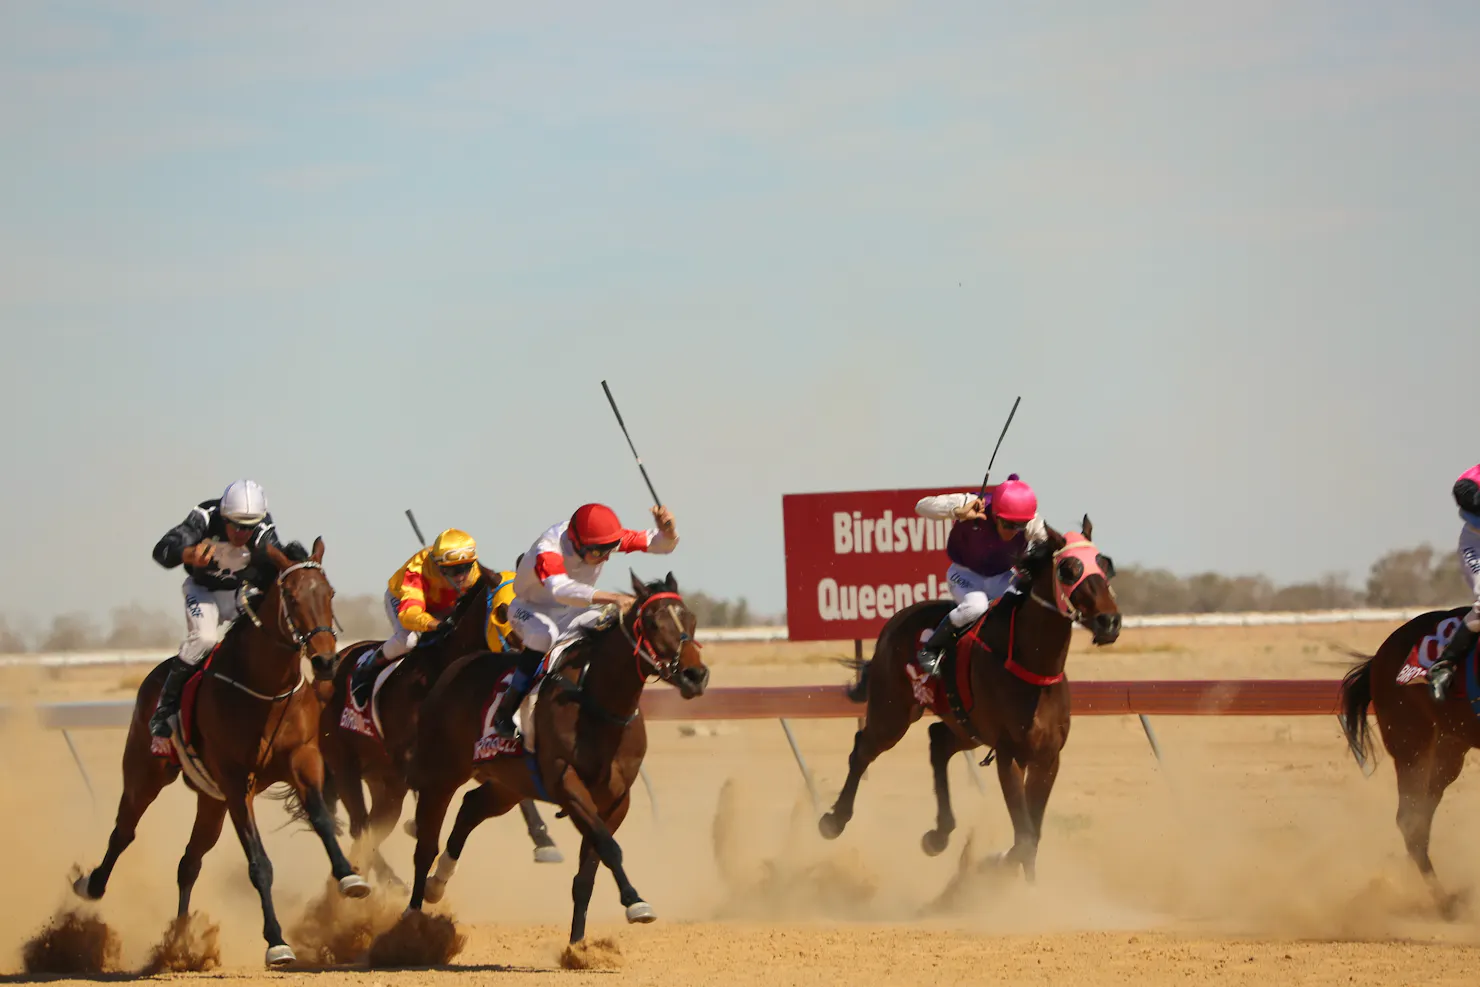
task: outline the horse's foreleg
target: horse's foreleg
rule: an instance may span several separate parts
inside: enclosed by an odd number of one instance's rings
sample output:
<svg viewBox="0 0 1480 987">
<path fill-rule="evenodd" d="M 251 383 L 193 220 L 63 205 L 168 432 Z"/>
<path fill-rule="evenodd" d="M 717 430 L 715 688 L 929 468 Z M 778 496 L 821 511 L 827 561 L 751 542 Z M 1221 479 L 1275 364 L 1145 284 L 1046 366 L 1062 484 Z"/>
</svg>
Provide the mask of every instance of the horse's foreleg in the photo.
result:
<svg viewBox="0 0 1480 987">
<path fill-rule="evenodd" d="M 405 886 L 381 853 L 381 847 L 384 841 L 393 831 L 403 809 L 407 788 L 403 778 L 392 778 L 386 779 L 372 779 L 369 783 L 371 799 L 371 807 L 362 835 L 362 844 L 368 851 L 360 859 L 368 859 L 368 868 L 382 879 L 405 890 Z"/>
<path fill-rule="evenodd" d="M 1026 879 L 1030 882 L 1036 881 L 1036 855 L 1042 834 L 1046 807 L 1060 767 L 1060 753 L 1056 751 L 1029 764 L 1025 779 L 1025 793 L 1029 818 L 1032 828 L 1032 841 L 1027 850 L 1020 857 Z"/>
<path fill-rule="evenodd" d="M 911 714 L 912 707 L 908 701 L 889 703 L 874 700 L 874 696 L 883 684 L 876 680 L 863 727 L 856 732 L 846 780 L 831 810 L 819 819 L 819 831 L 825 839 L 836 839 L 852 818 L 858 786 L 867 767 L 881 754 L 895 746 L 904 735 L 913 721 Z"/>
<path fill-rule="evenodd" d="M 103 860 L 90 874 L 78 877 L 73 885 L 74 892 L 83 899 L 96 900 L 103 897 L 112 871 L 122 853 L 134 840 L 138 822 L 163 788 L 177 777 L 179 769 L 163 758 L 157 758 L 148 752 L 149 740 L 145 731 L 141 746 L 131 729 L 123 760 L 123 791 L 120 797 L 115 822 Z"/>
<path fill-rule="evenodd" d="M 249 875 L 253 885 L 258 891 L 263 914 L 263 935 L 269 946 L 266 955 L 266 962 L 269 967 L 278 967 L 290 964 L 296 959 L 294 952 L 284 941 L 271 896 L 273 869 L 260 838 L 250 795 L 243 792 L 229 792 L 227 800 L 228 811 L 247 858 Z"/>
<path fill-rule="evenodd" d="M 1444 792 L 1458 776 L 1463 766 L 1465 749 L 1457 745 L 1447 743 L 1441 738 L 1429 756 L 1396 762 L 1399 801 L 1397 822 L 1409 853 L 1432 892 L 1446 918 L 1452 918 L 1460 902 L 1459 897 L 1447 893 L 1438 880 L 1429 853 L 1432 820 Z"/>
<path fill-rule="evenodd" d="M 461 784 L 459 780 L 447 787 L 437 786 L 423 786 L 418 798 L 415 818 L 416 844 L 414 855 L 414 876 L 410 901 L 408 905 L 408 910 L 420 910 L 427 896 L 429 871 L 438 854 L 440 834 L 447 808 L 454 793 Z M 444 874 L 439 866 L 438 879 L 444 884 L 451 875 L 451 866 Z"/>
<path fill-rule="evenodd" d="M 191 835 L 177 868 L 177 881 L 179 894 L 177 915 L 182 918 L 188 915 L 193 887 L 199 875 L 203 858 L 219 839 L 227 812 L 227 804 L 203 794 L 198 794 L 196 815 Z"/>
<path fill-rule="evenodd" d="M 563 863 L 563 856 L 552 839 L 534 801 L 526 798 L 518 804 L 527 828 L 528 834 L 535 846 L 534 857 L 536 863 Z"/>
<path fill-rule="evenodd" d="M 928 731 L 930 744 L 930 759 L 934 780 L 934 791 L 937 803 L 937 819 L 935 829 L 926 832 L 922 839 L 922 848 L 927 855 L 934 856 L 940 854 L 948 845 L 950 835 L 956 827 L 956 821 L 951 808 L 947 767 L 951 758 L 965 746 L 961 738 L 944 723 L 938 721 L 931 724 Z"/>
<path fill-rule="evenodd" d="M 485 783 L 466 793 L 459 808 L 445 851 L 438 857 L 436 871 L 428 880 L 426 888 L 426 901 L 436 903 L 444 896 L 446 884 L 453 874 L 471 832 L 485 819 L 506 813 L 517 799 L 505 794 L 491 784 Z"/>
<path fill-rule="evenodd" d="M 320 839 L 331 863 L 331 872 L 337 881 L 341 893 L 350 898 L 363 898 L 370 893 L 370 885 L 354 871 L 338 842 L 334 822 L 322 794 L 324 771 L 322 758 L 316 747 L 304 745 L 296 749 L 290 759 L 295 788 L 312 827 Z"/>
<path fill-rule="evenodd" d="M 606 816 L 601 816 L 589 791 L 573 767 L 567 766 L 561 777 L 560 790 L 563 796 L 562 803 L 571 820 L 582 833 L 583 839 L 592 843 L 599 858 L 611 872 L 618 887 L 621 902 L 625 908 L 628 923 L 648 923 L 656 920 L 656 912 L 642 898 L 630 881 L 623 866 L 623 851 L 613 836 L 630 807 L 630 793 L 624 793 Z M 573 895 L 579 888 L 573 885 Z M 573 933 L 577 930 L 573 920 Z"/>
<path fill-rule="evenodd" d="M 999 749 L 997 762 L 999 781 L 1014 829 L 1014 842 L 1010 849 L 996 858 L 997 863 L 1020 862 L 1033 859 L 1036 853 L 1037 834 L 1028 805 L 1025 790 L 1024 770 L 1012 753 Z"/>
<path fill-rule="evenodd" d="M 594 841 L 584 836 L 581 842 L 578 870 L 572 882 L 573 910 L 570 937 L 570 942 L 575 943 L 584 939 L 587 915 L 597 870 L 600 860 Z"/>
</svg>

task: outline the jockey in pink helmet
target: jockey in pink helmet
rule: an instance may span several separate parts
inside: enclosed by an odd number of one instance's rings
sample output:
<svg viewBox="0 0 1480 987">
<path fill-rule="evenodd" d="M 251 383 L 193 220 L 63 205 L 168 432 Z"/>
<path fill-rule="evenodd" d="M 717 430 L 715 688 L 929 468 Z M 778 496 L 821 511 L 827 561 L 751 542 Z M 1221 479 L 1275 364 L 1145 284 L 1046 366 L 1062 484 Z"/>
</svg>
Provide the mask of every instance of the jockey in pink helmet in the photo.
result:
<svg viewBox="0 0 1480 987">
<path fill-rule="evenodd" d="M 1463 524 L 1459 538 L 1457 550 L 1463 574 L 1476 598 L 1476 602 L 1429 671 L 1430 685 L 1434 701 L 1441 701 L 1458 665 L 1475 647 L 1480 637 L 1480 465 L 1476 465 L 1461 475 L 1455 483 L 1452 490 Z"/>
<path fill-rule="evenodd" d="M 945 547 L 951 564 L 947 572 L 948 585 L 957 604 L 918 653 L 918 661 L 927 675 L 933 675 L 945 650 L 1012 586 L 1016 564 L 1029 547 L 1047 537 L 1045 525 L 1037 513 L 1037 498 L 1031 487 L 1012 474 L 984 500 L 972 492 L 926 497 L 917 503 L 916 512 L 924 517 L 955 520 Z"/>
</svg>

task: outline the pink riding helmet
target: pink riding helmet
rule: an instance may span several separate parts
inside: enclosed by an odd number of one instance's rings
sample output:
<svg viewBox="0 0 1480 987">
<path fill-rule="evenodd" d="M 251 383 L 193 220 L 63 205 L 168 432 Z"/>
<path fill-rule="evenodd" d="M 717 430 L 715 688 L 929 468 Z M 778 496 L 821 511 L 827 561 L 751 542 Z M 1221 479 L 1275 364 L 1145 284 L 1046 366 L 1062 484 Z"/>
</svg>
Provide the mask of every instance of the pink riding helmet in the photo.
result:
<svg viewBox="0 0 1480 987">
<path fill-rule="evenodd" d="M 1017 474 L 1013 474 L 996 488 L 991 495 L 992 513 L 1002 521 L 1027 523 L 1037 515 L 1037 498 L 1031 487 L 1017 478 Z"/>
</svg>

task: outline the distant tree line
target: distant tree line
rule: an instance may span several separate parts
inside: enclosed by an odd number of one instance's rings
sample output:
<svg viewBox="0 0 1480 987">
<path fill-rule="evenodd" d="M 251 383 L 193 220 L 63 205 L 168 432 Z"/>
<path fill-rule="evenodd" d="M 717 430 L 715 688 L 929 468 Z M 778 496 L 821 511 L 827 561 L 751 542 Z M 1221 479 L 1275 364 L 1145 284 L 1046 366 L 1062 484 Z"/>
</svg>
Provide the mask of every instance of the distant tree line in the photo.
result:
<svg viewBox="0 0 1480 987">
<path fill-rule="evenodd" d="M 1357 607 L 1454 606 L 1471 599 L 1453 553 L 1427 546 L 1391 551 L 1374 562 L 1362 587 L 1352 586 L 1344 575 L 1331 574 L 1314 581 L 1279 586 L 1265 576 L 1231 576 L 1210 572 L 1179 576 L 1167 570 L 1130 566 L 1120 567 L 1114 582 L 1119 607 L 1127 614 L 1144 614 L 1341 609 Z M 74 612 L 57 615 L 46 630 L 36 631 L 13 625 L 0 615 L 0 653 L 174 648 L 184 633 L 181 616 L 131 605 L 113 609 L 106 629 L 86 613 Z M 746 599 L 727 600 L 692 591 L 684 596 L 700 627 L 731 627 L 784 624 L 785 616 L 753 613 Z M 338 597 L 335 608 L 346 641 L 384 637 L 388 627 L 381 594 Z"/>
</svg>

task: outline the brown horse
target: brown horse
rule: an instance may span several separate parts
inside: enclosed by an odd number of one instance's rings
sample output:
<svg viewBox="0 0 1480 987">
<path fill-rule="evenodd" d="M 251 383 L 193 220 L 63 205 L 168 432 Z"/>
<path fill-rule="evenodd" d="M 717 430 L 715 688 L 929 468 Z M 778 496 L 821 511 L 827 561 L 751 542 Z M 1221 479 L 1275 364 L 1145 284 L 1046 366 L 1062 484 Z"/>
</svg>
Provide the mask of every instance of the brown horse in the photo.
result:
<svg viewBox="0 0 1480 987">
<path fill-rule="evenodd" d="M 225 797 L 221 801 L 186 780 L 198 794 L 194 827 L 178 869 L 178 916 L 188 915 L 191 892 L 205 855 L 216 843 L 228 812 L 247 856 L 249 876 L 261 899 L 269 967 L 293 963 L 294 953 L 284 940 L 271 897 L 273 869 L 263 847 L 253 808 L 253 795 L 278 782 L 287 782 L 326 850 L 341 893 L 354 898 L 369 894 L 369 885 L 354 872 L 337 843 L 334 823 L 322 796 L 324 766 L 317 744 L 319 704 L 312 688 L 303 688 L 302 659 L 310 656 L 315 668 L 325 668 L 334 651 L 332 589 L 322 569 L 323 540 L 317 539 L 311 556 L 295 543 L 282 550 L 266 548 L 278 576 L 254 610 L 248 602 L 247 617 L 233 624 L 208 662 L 197 690 L 189 739 L 211 780 Z M 139 687 L 123 757 L 123 792 L 105 858 L 97 868 L 74 883 L 74 892 L 92 901 L 101 898 L 118 857 L 134 839 L 138 821 L 163 788 L 176 778 L 181 768 L 152 753 L 148 724 L 167 670 L 167 662 L 156 667 Z"/>
<path fill-rule="evenodd" d="M 341 650 L 332 683 L 322 690 L 328 695 L 320 720 L 320 742 L 329 776 L 325 794 L 332 813 L 341 798 L 349 815 L 350 833 L 357 843 L 352 853 L 365 852 L 369 869 L 392 884 L 404 886 L 380 852 L 380 846 L 399 820 L 408 790 L 406 775 L 416 735 L 419 708 L 438 678 L 457 657 L 486 649 L 486 630 L 499 573 L 482 567 L 477 587 L 463 595 L 446 621 L 397 664 L 375 698 L 382 739 L 371 738 L 340 725 L 355 665 L 362 656 L 384 642 L 362 641 Z M 532 800 L 520 803 L 538 862 L 561 863 L 562 858 Z M 370 804 L 366 805 L 364 788 L 369 788 Z"/>
<path fill-rule="evenodd" d="M 506 756 L 476 766 L 472 754 L 482 734 L 484 707 L 513 662 L 495 655 L 465 656 L 448 669 L 424 704 L 411 778 L 420 795 L 416 817 L 418 836 L 410 910 L 441 899 L 470 833 L 483 819 L 504 814 L 521 799 L 534 797 L 557 803 L 582 835 L 578 872 L 572 884 L 573 912 L 570 942 L 582 941 L 598 863 L 604 863 L 614 875 L 629 922 L 652 922 L 657 916 L 628 880 L 615 834 L 629 808 L 631 791 L 646 751 L 646 734 L 638 703 L 649 675 L 674 684 L 686 700 L 703 694 L 710 676 L 694 640 L 695 618 L 683 602 L 671 572 L 665 580 L 645 585 L 633 575 L 636 602 L 610 627 L 573 642 L 558 662 L 560 667 L 540 680 L 534 717 L 535 754 Z M 484 784 L 465 794 L 435 876 L 429 878 L 444 815 L 455 792 L 473 776 Z"/>
<path fill-rule="evenodd" d="M 1375 769 L 1375 755 L 1367 716 L 1369 705 L 1375 713 L 1383 744 L 1394 761 L 1398 792 L 1397 824 L 1410 855 L 1429 886 L 1443 915 L 1455 917 L 1465 896 L 1446 893 L 1436 875 L 1428 852 L 1433 818 L 1445 790 L 1460 775 L 1467 751 L 1480 745 L 1480 720 L 1457 681 L 1442 703 L 1435 703 L 1424 684 L 1399 684 L 1398 676 L 1413 648 L 1446 621 L 1463 619 L 1467 606 L 1446 611 L 1433 611 L 1417 616 L 1391 632 L 1373 656 L 1364 659 L 1347 673 L 1342 683 L 1340 723 L 1353 755 L 1366 774 Z M 1458 668 L 1467 683 L 1474 679 L 1474 665 L 1467 661 Z"/>
<path fill-rule="evenodd" d="M 937 826 L 922 837 L 925 853 L 934 856 L 945 850 L 955 825 L 949 797 L 947 766 L 954 753 L 986 745 L 995 751 L 999 780 L 1014 827 L 1013 847 L 995 859 L 1000 863 L 1020 863 L 1027 880 L 1033 880 L 1043 818 L 1070 726 L 1069 686 L 1064 671 L 1074 622 L 1090 628 L 1096 645 L 1115 642 L 1122 622 L 1109 583 L 1114 571 L 1110 558 L 1099 554 L 1090 541 L 1092 526 L 1086 515 L 1081 535 L 1064 536 L 1048 528 L 1047 539 L 1031 548 L 1019 562 L 1019 584 L 1028 586 L 1026 593 L 1007 595 L 963 641 L 969 643 L 969 669 L 957 677 L 959 655 L 953 647 L 940 661 L 939 676 L 969 680 L 969 696 L 954 707 L 965 710 L 965 719 L 948 714 L 928 728 L 937 807 Z M 926 709 L 915 695 L 907 669 L 923 635 L 934 629 L 952 607 L 951 601 L 924 601 L 896 613 L 881 631 L 872 660 L 862 667 L 863 676 L 849 694 L 857 701 L 868 701 L 864 725 L 856 734 L 846 781 L 831 811 L 820 818 L 819 828 L 824 838 L 836 839 L 852 816 L 859 782 L 868 765 L 898 742 Z"/>
</svg>

